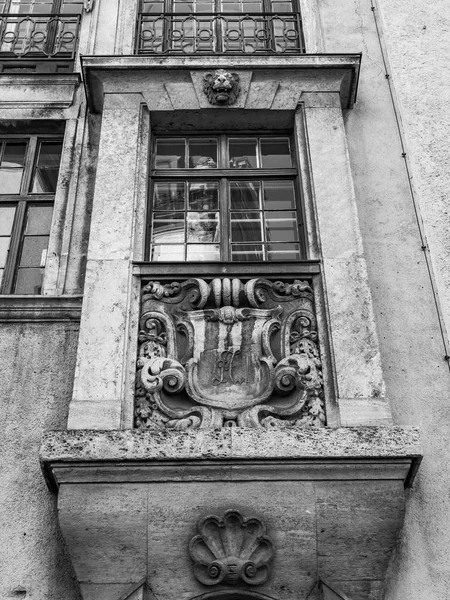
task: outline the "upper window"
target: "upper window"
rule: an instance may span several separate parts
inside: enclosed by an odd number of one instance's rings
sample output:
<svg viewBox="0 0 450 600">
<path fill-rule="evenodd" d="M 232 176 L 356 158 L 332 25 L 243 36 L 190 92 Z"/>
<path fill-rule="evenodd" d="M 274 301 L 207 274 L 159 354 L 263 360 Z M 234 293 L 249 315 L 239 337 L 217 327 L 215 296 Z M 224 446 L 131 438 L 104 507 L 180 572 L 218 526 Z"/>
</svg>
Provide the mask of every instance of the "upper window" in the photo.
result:
<svg viewBox="0 0 450 600">
<path fill-rule="evenodd" d="M 153 261 L 177 262 L 192 261 L 274 261 L 300 260 L 304 257 L 303 228 L 297 198 L 297 172 L 289 136 L 221 136 L 205 137 L 157 138 L 155 142 L 154 161 L 152 172 L 152 194 L 149 243 L 149 258 Z"/>
<path fill-rule="evenodd" d="M 83 0 L 0 0 L 0 51 L 3 58 L 74 58 L 80 21 L 83 5 Z"/>
<path fill-rule="evenodd" d="M 38 135 L 26 137 L 10 136 L 0 139 L 0 270 L 1 294 L 40 294 L 50 231 L 53 209 L 53 203 L 58 177 L 62 145 L 62 139 Z"/>
<path fill-rule="evenodd" d="M 145 54 L 162 53 L 261 53 L 299 53 L 305 51 L 303 39 L 301 19 L 296 0 L 141 0 L 138 28 L 137 52 Z"/>
</svg>

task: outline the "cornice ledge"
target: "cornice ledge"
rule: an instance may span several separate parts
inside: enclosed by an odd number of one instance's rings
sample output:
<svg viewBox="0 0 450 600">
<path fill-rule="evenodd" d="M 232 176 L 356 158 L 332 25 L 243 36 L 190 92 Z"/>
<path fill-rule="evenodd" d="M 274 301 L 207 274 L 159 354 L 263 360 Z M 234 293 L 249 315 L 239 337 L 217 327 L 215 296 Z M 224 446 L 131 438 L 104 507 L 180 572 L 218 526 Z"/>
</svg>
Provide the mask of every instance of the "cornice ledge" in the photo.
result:
<svg viewBox="0 0 450 600">
<path fill-rule="evenodd" d="M 81 81 L 80 73 L 57 74 L 45 73 L 8 74 L 0 73 L 0 108 L 33 108 L 38 109 L 53 108 L 66 109 L 71 107 L 73 103 L 75 92 Z"/>
<path fill-rule="evenodd" d="M 126 81 L 133 78 L 133 72 L 163 71 L 169 80 L 177 77 L 175 71 L 206 71 L 219 68 L 234 69 L 245 71 L 258 71 L 275 74 L 281 70 L 294 72 L 301 77 L 303 71 L 307 80 L 313 74 L 333 80 L 334 91 L 339 92 L 342 108 L 351 108 L 356 100 L 361 58 L 361 53 L 348 53 L 344 54 L 312 54 L 265 56 L 242 55 L 224 56 L 168 56 L 158 57 L 134 55 L 130 56 L 98 55 L 81 57 L 81 62 L 89 108 L 94 112 L 102 112 L 104 84 L 110 74 L 114 76 L 114 86 L 117 91 L 118 77 Z M 127 93 L 138 93 L 143 90 L 137 86 L 134 78 L 132 83 L 123 87 Z"/>
<path fill-rule="evenodd" d="M 46 432 L 43 437 L 40 455 L 42 467 L 51 488 L 57 487 L 58 469 L 66 475 L 71 469 L 84 479 L 88 470 L 100 477 L 108 478 L 117 467 L 130 475 L 130 470 L 155 480 L 163 473 L 165 477 L 180 477 L 180 467 L 187 472 L 182 477 L 189 477 L 189 462 L 195 480 L 200 460 L 203 468 L 207 467 L 213 477 L 223 478 L 224 467 L 228 474 L 226 478 L 236 479 L 240 471 L 259 471 L 262 478 L 266 478 L 265 472 L 271 471 L 271 479 L 278 471 L 269 465 L 279 465 L 279 469 L 288 469 L 290 479 L 293 472 L 302 471 L 305 478 L 312 478 L 319 465 L 327 467 L 330 472 L 349 468 L 355 478 L 365 478 L 364 469 L 373 473 L 369 478 L 401 478 L 406 486 L 410 486 L 421 460 L 422 452 L 419 430 L 415 428 L 389 427 L 353 427 L 336 429 L 324 428 L 271 430 L 243 428 L 226 428 L 214 431 L 186 431 L 180 432 L 128 430 L 118 431 L 75 430 Z M 154 473 L 160 464 L 159 474 Z M 340 478 L 334 473 L 331 478 Z"/>
<path fill-rule="evenodd" d="M 40 296 L 29 295 L 25 296 L 13 295 L 0 296 L 0 323 L 23 322 L 35 323 L 38 322 L 79 322 L 81 314 L 82 296 Z"/>
</svg>

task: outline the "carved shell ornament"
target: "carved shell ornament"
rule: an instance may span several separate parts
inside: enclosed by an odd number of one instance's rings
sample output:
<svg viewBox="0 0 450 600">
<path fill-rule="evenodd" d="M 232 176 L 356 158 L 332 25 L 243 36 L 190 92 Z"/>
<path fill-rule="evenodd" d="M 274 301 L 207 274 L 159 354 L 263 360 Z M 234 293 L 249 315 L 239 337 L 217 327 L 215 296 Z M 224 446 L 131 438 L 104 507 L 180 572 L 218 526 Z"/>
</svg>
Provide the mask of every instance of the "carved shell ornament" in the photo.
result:
<svg viewBox="0 0 450 600">
<path fill-rule="evenodd" d="M 236 101 L 240 92 L 239 79 L 239 75 L 236 73 L 231 73 L 223 69 L 219 69 L 212 73 L 207 73 L 204 77 L 204 85 L 203 90 L 210 104 L 215 105 L 225 106 L 234 104 Z"/>
<path fill-rule="evenodd" d="M 214 515 L 201 519 L 198 525 L 198 534 L 192 538 L 189 547 L 190 556 L 194 562 L 193 568 L 195 577 L 205 585 L 227 584 L 234 585 L 242 582 L 251 585 L 260 585 L 268 579 L 269 573 L 269 565 L 273 558 L 274 552 L 274 545 L 270 537 L 266 533 L 266 528 L 260 520 L 254 517 L 245 519 L 238 510 L 227 510 L 221 518 Z"/>
</svg>

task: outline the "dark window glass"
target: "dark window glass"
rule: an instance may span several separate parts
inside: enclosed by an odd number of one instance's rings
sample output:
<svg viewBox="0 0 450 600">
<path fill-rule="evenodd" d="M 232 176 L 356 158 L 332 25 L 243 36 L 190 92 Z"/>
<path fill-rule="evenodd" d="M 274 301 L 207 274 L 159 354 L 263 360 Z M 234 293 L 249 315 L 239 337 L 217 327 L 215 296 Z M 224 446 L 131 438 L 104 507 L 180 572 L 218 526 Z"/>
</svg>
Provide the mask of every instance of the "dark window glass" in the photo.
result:
<svg viewBox="0 0 450 600">
<path fill-rule="evenodd" d="M 53 210 L 53 198 L 56 190 L 62 147 L 62 141 L 35 135 L 20 139 L 16 136 L 0 139 L 0 273 L 1 293 L 32 294 L 40 294 L 50 234 Z"/>
<path fill-rule="evenodd" d="M 62 142 L 41 142 L 38 153 L 38 159 L 34 171 L 31 193 L 55 193 L 57 184 L 62 147 Z"/>
</svg>

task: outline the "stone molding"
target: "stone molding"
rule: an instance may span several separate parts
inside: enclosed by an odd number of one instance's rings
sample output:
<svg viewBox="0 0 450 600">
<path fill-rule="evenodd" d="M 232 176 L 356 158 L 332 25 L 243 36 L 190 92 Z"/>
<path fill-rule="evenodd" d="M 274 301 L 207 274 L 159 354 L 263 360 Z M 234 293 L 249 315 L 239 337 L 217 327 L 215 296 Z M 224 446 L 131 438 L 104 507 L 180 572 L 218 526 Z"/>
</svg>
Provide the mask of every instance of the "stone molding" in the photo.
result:
<svg viewBox="0 0 450 600">
<path fill-rule="evenodd" d="M 19 109 L 68 109 L 73 105 L 76 91 L 82 78 L 79 73 L 63 74 L 49 74 L 38 73 L 34 74 L 0 74 L 0 109 L 10 108 Z"/>
<path fill-rule="evenodd" d="M 79 322 L 81 316 L 82 296 L 49 296 L 41 295 L 37 296 L 29 295 L 25 296 L 13 295 L 0 296 L 0 323 L 17 322 L 27 322 L 31 323 L 40 322 Z"/>
<path fill-rule="evenodd" d="M 340 96 L 342 108 L 351 108 L 356 100 L 361 54 L 321 54 L 315 55 L 281 56 L 225 56 L 159 57 L 157 62 L 154 57 L 136 56 L 117 56 L 113 57 L 83 56 L 81 60 L 89 107 L 94 112 L 101 112 L 103 108 L 103 94 L 108 93 L 142 93 L 149 110 L 184 110 L 204 108 L 218 111 L 221 107 L 210 105 L 203 93 L 204 76 L 216 69 L 234 70 L 241 80 L 241 93 L 237 102 L 227 108 L 294 110 L 304 92 L 331 93 Z M 153 71 L 154 76 L 150 80 L 141 74 Z"/>
<path fill-rule="evenodd" d="M 43 437 L 40 455 L 42 467 L 50 486 L 55 490 L 61 482 L 94 481 L 126 481 L 235 480 L 305 480 L 323 479 L 325 471 L 327 479 L 398 479 L 410 486 L 420 463 L 422 452 L 419 430 L 415 428 L 387 427 L 354 427 L 350 428 L 318 428 L 295 430 L 266 430 L 242 428 L 227 428 L 217 431 L 152 432 L 135 430 L 113 431 L 75 430 L 46 432 Z"/>
</svg>

